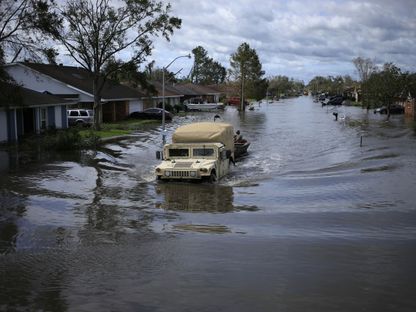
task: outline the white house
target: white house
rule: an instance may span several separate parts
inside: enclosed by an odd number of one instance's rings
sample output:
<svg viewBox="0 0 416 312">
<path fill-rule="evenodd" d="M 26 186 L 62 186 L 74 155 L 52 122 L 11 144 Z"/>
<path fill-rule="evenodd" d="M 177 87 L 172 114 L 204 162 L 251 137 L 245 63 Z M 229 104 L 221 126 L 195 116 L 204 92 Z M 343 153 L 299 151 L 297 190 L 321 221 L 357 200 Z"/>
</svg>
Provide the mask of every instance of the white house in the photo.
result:
<svg viewBox="0 0 416 312">
<path fill-rule="evenodd" d="M 15 81 L 22 86 L 42 93 L 46 93 L 66 99 L 77 100 L 77 106 L 87 108 L 92 108 L 93 102 L 93 80 L 90 72 L 82 68 L 77 67 L 46 64 L 28 63 L 23 63 L 6 64 L 4 68 Z M 127 117 L 131 112 L 143 110 L 142 94 L 138 91 L 129 87 L 107 80 L 104 84 L 102 91 L 103 122 L 108 122 L 121 120 Z"/>
<path fill-rule="evenodd" d="M 20 87 L 2 83 L 1 85 L 2 93 L 0 96 L 0 142 L 16 142 L 20 136 L 31 133 L 40 133 L 44 130 L 51 128 L 61 129 L 68 127 L 66 110 L 68 105 L 76 103 L 57 97 Z"/>
</svg>

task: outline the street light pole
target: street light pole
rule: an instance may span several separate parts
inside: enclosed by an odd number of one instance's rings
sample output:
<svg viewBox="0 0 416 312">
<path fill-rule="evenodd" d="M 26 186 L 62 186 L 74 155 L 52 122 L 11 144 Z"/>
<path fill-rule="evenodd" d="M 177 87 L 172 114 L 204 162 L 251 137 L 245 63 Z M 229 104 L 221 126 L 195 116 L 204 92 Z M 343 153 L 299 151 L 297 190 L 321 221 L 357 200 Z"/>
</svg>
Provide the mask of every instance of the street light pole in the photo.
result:
<svg viewBox="0 0 416 312">
<path fill-rule="evenodd" d="M 167 66 L 163 67 L 162 78 L 162 142 L 163 146 L 164 146 L 166 142 L 165 123 L 165 72 L 170 65 L 174 63 L 177 59 L 185 57 L 190 58 L 191 58 L 191 55 L 189 54 L 187 55 L 185 55 L 179 56 L 173 59 Z"/>
</svg>

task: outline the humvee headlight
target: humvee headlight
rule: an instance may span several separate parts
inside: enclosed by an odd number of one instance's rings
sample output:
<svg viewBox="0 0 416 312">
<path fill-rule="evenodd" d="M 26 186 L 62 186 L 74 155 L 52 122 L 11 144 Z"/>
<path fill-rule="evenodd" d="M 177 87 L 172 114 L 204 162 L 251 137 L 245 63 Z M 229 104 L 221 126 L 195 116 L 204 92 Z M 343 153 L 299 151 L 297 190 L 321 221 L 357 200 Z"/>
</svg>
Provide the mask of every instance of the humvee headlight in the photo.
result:
<svg viewBox="0 0 416 312">
<path fill-rule="evenodd" d="M 191 177 L 196 177 L 196 172 L 195 171 L 191 171 L 190 174 Z"/>
<path fill-rule="evenodd" d="M 169 171 L 165 171 L 165 175 L 169 177 L 171 174 L 171 172 Z"/>
<path fill-rule="evenodd" d="M 204 173 L 208 172 L 208 169 L 206 168 L 201 168 L 200 171 Z"/>
<path fill-rule="evenodd" d="M 157 173 L 161 172 L 161 169 L 160 168 L 156 168 L 156 172 L 159 172 Z"/>
</svg>

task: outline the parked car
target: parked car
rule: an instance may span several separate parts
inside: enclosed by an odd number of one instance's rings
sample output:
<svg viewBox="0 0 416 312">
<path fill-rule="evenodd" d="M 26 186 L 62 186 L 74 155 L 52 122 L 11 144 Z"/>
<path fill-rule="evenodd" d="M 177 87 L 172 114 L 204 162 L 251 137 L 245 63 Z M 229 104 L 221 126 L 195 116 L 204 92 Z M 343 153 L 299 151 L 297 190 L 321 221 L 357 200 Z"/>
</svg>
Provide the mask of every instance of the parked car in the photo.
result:
<svg viewBox="0 0 416 312">
<path fill-rule="evenodd" d="M 154 119 L 161 120 L 162 118 L 163 113 L 163 109 L 159 108 L 149 108 L 142 111 L 134 112 L 132 112 L 129 116 L 130 118 L 145 119 Z M 172 120 L 173 116 L 169 111 L 165 110 L 165 120 Z"/>
<path fill-rule="evenodd" d="M 94 117 L 93 110 L 85 109 L 68 109 L 67 112 L 68 124 L 71 126 L 76 126 L 74 125 L 81 126 L 88 126 L 92 125 L 94 121 Z"/>
<path fill-rule="evenodd" d="M 343 101 L 344 101 L 344 97 L 340 95 L 336 95 L 336 96 L 331 97 L 327 103 L 325 104 L 328 105 L 342 105 Z"/>
<path fill-rule="evenodd" d="M 390 114 L 403 114 L 404 112 L 404 107 L 400 105 L 391 105 L 390 108 Z M 387 114 L 387 107 L 385 106 L 382 107 L 374 109 L 374 113 Z"/>
<path fill-rule="evenodd" d="M 228 105 L 236 106 L 240 106 L 241 105 L 241 101 L 240 97 L 231 97 L 227 99 L 226 98 L 225 103 Z M 244 105 L 247 106 L 248 106 L 249 103 L 245 100 L 244 101 Z"/>
<path fill-rule="evenodd" d="M 318 97 L 318 100 L 321 101 L 325 101 L 326 97 L 326 94 L 322 93 L 324 94 L 320 94 Z"/>
</svg>

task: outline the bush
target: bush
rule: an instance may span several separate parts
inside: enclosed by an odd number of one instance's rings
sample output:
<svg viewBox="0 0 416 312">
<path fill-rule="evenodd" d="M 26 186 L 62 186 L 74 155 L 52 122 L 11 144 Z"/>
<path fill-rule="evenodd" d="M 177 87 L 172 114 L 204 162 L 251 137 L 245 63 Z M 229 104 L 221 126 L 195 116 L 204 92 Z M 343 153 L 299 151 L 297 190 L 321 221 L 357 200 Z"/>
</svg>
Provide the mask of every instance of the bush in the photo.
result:
<svg viewBox="0 0 416 312">
<path fill-rule="evenodd" d="M 173 107 L 173 111 L 170 112 L 180 113 L 178 112 L 183 111 L 185 110 L 185 108 L 183 104 L 182 104 L 175 104 Z"/>
<path fill-rule="evenodd" d="M 80 147 L 82 142 L 82 138 L 79 133 L 77 129 L 71 129 L 60 130 L 56 130 L 48 131 L 44 136 L 42 141 L 44 146 L 47 148 L 57 150 L 69 150 L 76 149 Z"/>
<path fill-rule="evenodd" d="M 101 140 L 101 139 L 93 130 L 89 130 L 83 137 L 81 146 L 84 148 L 89 148 L 96 147 L 100 144 Z"/>
</svg>

